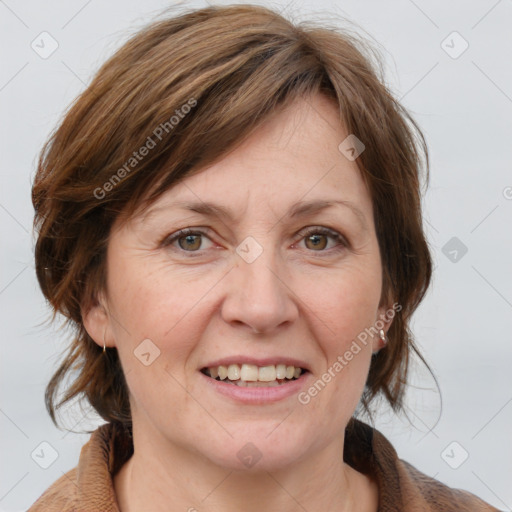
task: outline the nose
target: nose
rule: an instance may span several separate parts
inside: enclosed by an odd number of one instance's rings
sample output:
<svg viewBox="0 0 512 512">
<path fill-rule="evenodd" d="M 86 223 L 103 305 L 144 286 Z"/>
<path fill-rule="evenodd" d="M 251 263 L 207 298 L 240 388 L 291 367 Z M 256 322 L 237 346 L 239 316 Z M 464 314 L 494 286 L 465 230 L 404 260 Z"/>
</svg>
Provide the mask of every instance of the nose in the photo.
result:
<svg viewBox="0 0 512 512">
<path fill-rule="evenodd" d="M 275 260 L 270 250 L 263 252 L 254 262 L 248 263 L 237 256 L 235 266 L 227 276 L 227 292 L 221 308 L 221 313 L 224 321 L 232 325 L 242 325 L 258 333 L 269 333 L 287 324 L 291 325 L 298 316 L 299 312 L 289 273 L 276 265 Z"/>
</svg>

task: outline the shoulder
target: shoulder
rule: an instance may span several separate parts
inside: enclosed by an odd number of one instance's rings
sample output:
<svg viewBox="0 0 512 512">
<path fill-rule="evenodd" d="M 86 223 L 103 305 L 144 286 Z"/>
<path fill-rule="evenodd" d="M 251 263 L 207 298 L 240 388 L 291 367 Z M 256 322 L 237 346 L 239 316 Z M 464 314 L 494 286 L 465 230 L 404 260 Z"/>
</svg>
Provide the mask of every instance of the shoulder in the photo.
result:
<svg viewBox="0 0 512 512">
<path fill-rule="evenodd" d="M 129 430 L 120 425 L 109 423 L 97 428 L 91 435 L 86 444 L 82 447 L 77 467 L 67 472 L 50 486 L 32 506 L 27 512 L 64 512 L 87 511 L 118 512 L 113 481 L 113 475 L 131 455 L 133 451 L 133 446 Z"/>
<path fill-rule="evenodd" d="M 499 512 L 499 510 L 468 491 L 460 489 L 452 488 L 435 479 L 430 477 L 423 473 L 407 462 L 397 458 L 396 466 L 400 476 L 403 499 L 405 503 L 413 499 L 425 503 L 426 511 L 458 512 L 464 510 L 475 512 Z"/>
<path fill-rule="evenodd" d="M 75 467 L 66 473 L 52 484 L 37 500 L 26 512 L 70 512 L 75 510 L 77 482 L 77 468 Z"/>
<path fill-rule="evenodd" d="M 497 508 L 490 505 L 468 491 L 452 488 L 422 473 L 409 463 L 399 458 L 394 448 L 384 435 L 377 430 L 362 422 L 354 419 L 346 429 L 345 449 L 347 457 L 347 462 L 363 473 L 371 474 L 378 486 L 379 494 L 379 512 L 457 512 L 461 511 L 484 512 L 500 512 Z"/>
</svg>

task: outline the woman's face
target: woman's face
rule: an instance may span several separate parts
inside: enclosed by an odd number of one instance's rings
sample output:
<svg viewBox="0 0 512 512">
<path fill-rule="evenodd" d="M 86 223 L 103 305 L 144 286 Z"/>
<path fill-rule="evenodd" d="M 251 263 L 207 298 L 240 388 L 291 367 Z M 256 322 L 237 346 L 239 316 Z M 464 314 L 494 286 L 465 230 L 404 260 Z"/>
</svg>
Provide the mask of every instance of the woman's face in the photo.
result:
<svg viewBox="0 0 512 512">
<path fill-rule="evenodd" d="M 227 468 L 242 469 L 254 466 L 268 470 L 302 462 L 334 448 L 342 450 L 343 432 L 363 392 L 372 352 L 379 344 L 376 336 L 354 346 L 357 336 L 374 325 L 386 308 L 379 309 L 382 279 L 380 254 L 373 221 L 372 203 L 356 165 L 337 148 L 348 135 L 339 125 L 336 105 L 321 95 L 300 101 L 262 126 L 240 147 L 204 171 L 188 178 L 168 191 L 143 214 L 137 216 L 122 228 L 115 223 L 107 250 L 108 282 L 101 304 L 86 314 L 85 326 L 100 346 L 106 332 L 106 344 L 117 348 L 129 388 L 135 439 L 152 446 L 155 454 L 184 453 Z M 306 369 L 298 379 L 278 381 L 290 366 Z M 207 367 L 223 376 L 225 366 L 229 377 L 222 382 L 204 374 Z M 238 366 L 246 386 L 228 382 L 239 378 Z M 187 227 L 191 234 L 178 234 Z"/>
</svg>

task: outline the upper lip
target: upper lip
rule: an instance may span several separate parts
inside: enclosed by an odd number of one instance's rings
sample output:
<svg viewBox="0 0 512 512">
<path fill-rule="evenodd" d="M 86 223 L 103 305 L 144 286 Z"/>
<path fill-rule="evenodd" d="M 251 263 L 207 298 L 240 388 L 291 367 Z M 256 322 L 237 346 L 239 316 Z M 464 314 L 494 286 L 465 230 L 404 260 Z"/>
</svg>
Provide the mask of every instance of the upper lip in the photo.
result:
<svg viewBox="0 0 512 512">
<path fill-rule="evenodd" d="M 215 360 L 202 366 L 201 369 L 203 368 L 223 366 L 228 366 L 232 364 L 252 364 L 260 367 L 274 365 L 283 364 L 289 366 L 293 366 L 297 368 L 301 368 L 309 371 L 309 368 L 306 362 L 294 358 L 279 356 L 272 356 L 261 358 L 245 355 L 235 355 Z"/>
</svg>

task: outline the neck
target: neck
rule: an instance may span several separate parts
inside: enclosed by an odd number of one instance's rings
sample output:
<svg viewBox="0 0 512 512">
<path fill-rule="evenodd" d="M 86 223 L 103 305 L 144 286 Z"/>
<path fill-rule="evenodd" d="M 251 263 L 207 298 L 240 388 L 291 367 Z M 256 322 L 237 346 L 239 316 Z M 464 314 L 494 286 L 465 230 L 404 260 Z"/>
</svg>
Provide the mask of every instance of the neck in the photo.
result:
<svg viewBox="0 0 512 512">
<path fill-rule="evenodd" d="M 196 512 L 206 509 L 210 512 L 218 512 L 276 510 L 287 512 L 301 510 L 376 511 L 377 495 L 376 484 L 343 462 L 343 434 L 332 444 L 312 455 L 283 468 L 241 471 L 220 467 L 204 457 L 185 448 L 171 445 L 162 439 L 153 430 L 148 437 L 134 427 L 134 454 L 114 477 L 114 485 L 121 512 L 133 512 L 137 510 L 151 510 L 157 512 L 187 511 Z"/>
</svg>

